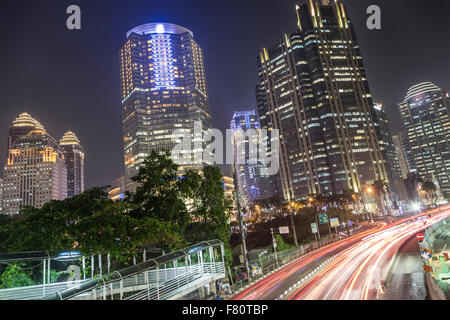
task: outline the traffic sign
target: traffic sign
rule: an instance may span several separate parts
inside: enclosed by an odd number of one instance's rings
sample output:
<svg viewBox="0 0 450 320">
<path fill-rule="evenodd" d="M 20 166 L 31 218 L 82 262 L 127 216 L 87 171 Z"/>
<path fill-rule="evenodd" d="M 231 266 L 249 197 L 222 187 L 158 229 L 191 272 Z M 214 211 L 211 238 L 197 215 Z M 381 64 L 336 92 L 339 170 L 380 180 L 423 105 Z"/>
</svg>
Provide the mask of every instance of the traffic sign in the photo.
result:
<svg viewBox="0 0 450 320">
<path fill-rule="evenodd" d="M 318 216 L 320 225 L 321 224 L 328 224 L 328 217 L 326 213 L 322 213 L 324 214 L 319 214 Z"/>
<path fill-rule="evenodd" d="M 315 223 L 311 223 L 312 234 L 313 233 L 317 233 L 318 232 L 317 228 L 317 224 Z"/>
<path fill-rule="evenodd" d="M 431 259 L 432 257 L 432 253 L 429 249 L 425 248 L 424 248 L 421 253 L 422 257 L 425 259 Z"/>
<path fill-rule="evenodd" d="M 420 233 L 419 232 L 416 236 L 417 240 L 419 241 L 423 241 L 424 239 L 424 234 Z"/>
<path fill-rule="evenodd" d="M 284 227 L 279 227 L 279 233 L 282 234 L 289 234 L 289 227 L 287 226 L 282 226 Z"/>
<path fill-rule="evenodd" d="M 336 227 L 340 225 L 338 218 L 331 218 L 330 221 L 330 226 L 332 227 Z"/>
</svg>

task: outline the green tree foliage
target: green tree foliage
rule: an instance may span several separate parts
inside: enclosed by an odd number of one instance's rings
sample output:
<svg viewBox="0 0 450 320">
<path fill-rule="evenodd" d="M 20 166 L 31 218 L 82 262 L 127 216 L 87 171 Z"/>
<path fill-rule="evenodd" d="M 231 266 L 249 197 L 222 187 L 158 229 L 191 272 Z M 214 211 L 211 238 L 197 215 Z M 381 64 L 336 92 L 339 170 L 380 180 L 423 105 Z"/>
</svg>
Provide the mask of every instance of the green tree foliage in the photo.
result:
<svg viewBox="0 0 450 320">
<path fill-rule="evenodd" d="M 294 248 L 295 247 L 286 243 L 281 235 L 277 234 L 275 234 L 275 240 L 277 244 L 277 251 L 284 251 L 289 250 Z"/>
<path fill-rule="evenodd" d="M 190 218 L 186 205 L 186 199 L 189 194 L 189 187 L 184 177 L 180 177 L 177 172 L 178 167 L 169 157 L 169 153 L 160 154 L 154 150 L 149 157 L 145 160 L 144 164 L 140 169 L 137 175 L 131 179 L 138 184 L 138 186 L 135 193 L 131 195 L 131 202 L 139 206 L 137 210 L 134 210 L 134 214 L 141 217 L 150 217 L 169 224 L 175 228 L 177 232 L 181 234 L 184 230 L 189 222 Z"/>
<path fill-rule="evenodd" d="M 41 208 L 28 207 L 23 209 L 24 219 L 0 222 L 0 247 L 0 251 L 11 252 L 46 250 L 53 252 L 70 249 L 78 250 L 85 255 L 108 252 L 116 259 L 121 260 L 136 251 L 137 247 L 144 245 L 157 246 L 167 250 L 180 248 L 190 242 L 219 239 L 228 247 L 230 236 L 229 218 L 228 213 L 232 202 L 226 198 L 219 167 L 205 166 L 202 175 L 190 170 L 183 176 L 178 175 L 178 167 L 167 155 L 153 152 L 146 160 L 133 180 L 138 186 L 135 193 L 127 195 L 125 199 L 117 201 L 110 200 L 104 188 L 92 188 L 79 195 L 60 201 L 50 201 Z"/>
<path fill-rule="evenodd" d="M 86 255 L 101 252 L 109 252 L 116 258 L 134 251 L 137 246 L 144 244 L 157 244 L 164 242 L 179 244 L 181 239 L 172 226 L 167 223 L 148 217 L 137 217 L 132 215 L 136 205 L 125 201 L 114 202 L 107 197 L 107 193 L 101 188 L 93 188 L 77 196 L 60 201 L 53 201 L 46 203 L 40 210 L 29 206 L 23 210 L 26 219 L 15 220 L 1 228 L 9 236 L 0 246 L 1 251 L 15 252 L 26 251 L 47 250 L 54 252 L 65 249 L 71 249 L 78 250 Z"/>
<path fill-rule="evenodd" d="M 17 264 L 13 265 L 8 265 L 2 273 L 0 277 L 0 289 L 19 287 L 26 286 L 34 285 L 35 284 L 32 279 L 32 275 L 30 270 L 24 268 L 26 264 Z"/>
<path fill-rule="evenodd" d="M 186 237 L 189 242 L 196 242 L 204 240 L 219 239 L 224 243 L 227 260 L 231 262 L 231 253 L 229 245 L 231 234 L 229 222 L 229 213 L 232 204 L 232 200 L 226 197 L 225 191 L 223 186 L 222 175 L 218 167 L 209 166 L 205 166 L 201 176 L 195 172 L 189 171 L 186 176 L 186 182 L 190 185 L 189 194 L 192 203 L 191 214 L 192 221 L 188 226 L 185 233 Z"/>
</svg>

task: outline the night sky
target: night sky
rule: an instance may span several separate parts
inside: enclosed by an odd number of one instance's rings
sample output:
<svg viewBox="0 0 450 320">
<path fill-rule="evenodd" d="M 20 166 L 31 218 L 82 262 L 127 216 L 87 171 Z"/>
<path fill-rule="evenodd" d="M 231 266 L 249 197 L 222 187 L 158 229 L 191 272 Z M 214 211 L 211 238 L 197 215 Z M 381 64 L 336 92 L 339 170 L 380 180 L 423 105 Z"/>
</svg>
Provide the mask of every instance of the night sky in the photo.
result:
<svg viewBox="0 0 450 320">
<path fill-rule="evenodd" d="M 205 52 L 207 81 L 214 127 L 225 130 L 234 111 L 255 108 L 256 58 L 261 48 L 273 45 L 283 34 L 295 31 L 296 25 L 295 4 L 302 1 L 288 0 L 193 0 L 189 1 L 153 0 L 70 0 L 9 0 L 3 1 L 0 13 L 0 111 L 0 165 L 6 158 L 7 130 L 17 115 L 25 110 L 40 121 L 51 135 L 58 139 L 70 128 L 75 131 L 85 148 L 87 165 L 87 187 L 106 185 L 123 173 L 123 166 L 119 60 L 118 51 L 125 41 L 126 32 L 136 26 L 151 22 L 168 22 L 181 25 L 193 31 L 194 37 Z M 429 81 L 450 91 L 449 24 L 450 0 L 344 0 L 356 30 L 374 99 L 383 103 L 387 108 L 393 131 L 401 129 L 397 105 L 404 97 L 408 88 L 418 82 Z M 72 4 L 80 5 L 82 13 L 82 31 L 69 31 L 66 27 L 66 8 Z M 372 31 L 366 28 L 366 8 L 372 4 L 380 5 L 382 12 L 382 30 Z"/>
</svg>

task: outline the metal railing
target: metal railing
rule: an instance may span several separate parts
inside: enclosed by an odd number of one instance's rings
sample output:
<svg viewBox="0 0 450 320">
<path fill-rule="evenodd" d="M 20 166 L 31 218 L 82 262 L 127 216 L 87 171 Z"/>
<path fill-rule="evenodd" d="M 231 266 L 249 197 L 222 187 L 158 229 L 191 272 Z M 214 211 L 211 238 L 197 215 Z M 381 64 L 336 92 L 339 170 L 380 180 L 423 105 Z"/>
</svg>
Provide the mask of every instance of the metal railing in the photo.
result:
<svg viewBox="0 0 450 320">
<path fill-rule="evenodd" d="M 138 299 L 167 299 L 178 292 L 188 291 L 196 280 L 213 281 L 225 277 L 224 268 L 224 250 L 222 242 L 218 240 L 214 240 L 200 243 L 136 265 L 120 270 L 104 276 L 98 276 L 93 279 L 82 282 L 76 286 L 53 294 L 43 299 L 50 300 L 85 299 L 92 300 L 103 299 L 120 300 L 125 299 L 129 300 Z"/>
<path fill-rule="evenodd" d="M 65 282 L 46 284 L 37 285 L 22 287 L 3 289 L 0 290 L 0 300 L 30 300 L 39 299 L 76 285 L 78 285 L 85 280 L 79 280 L 68 283 L 70 282 Z"/>
<path fill-rule="evenodd" d="M 232 294 L 228 296 L 230 297 L 234 296 L 238 291 L 253 284 L 266 276 L 272 272 L 283 267 L 316 250 L 333 243 L 337 242 L 371 228 L 369 227 L 361 227 L 354 229 L 353 234 L 339 237 L 332 237 L 324 238 L 317 242 L 311 243 L 305 246 L 300 246 L 291 250 L 288 250 L 270 254 L 265 257 L 266 265 L 263 261 L 261 270 L 247 279 L 236 282 L 230 286 Z"/>
</svg>

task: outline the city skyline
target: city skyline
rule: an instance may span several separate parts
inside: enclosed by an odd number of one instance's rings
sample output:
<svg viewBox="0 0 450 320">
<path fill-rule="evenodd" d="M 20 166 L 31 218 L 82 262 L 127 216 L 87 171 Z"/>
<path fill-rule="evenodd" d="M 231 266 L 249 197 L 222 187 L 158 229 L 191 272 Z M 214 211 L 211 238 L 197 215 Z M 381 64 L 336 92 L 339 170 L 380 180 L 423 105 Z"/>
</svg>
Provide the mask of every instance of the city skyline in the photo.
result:
<svg viewBox="0 0 450 320">
<path fill-rule="evenodd" d="M 27 46 L 38 53 L 19 68 L 18 76 L 37 61 L 39 67 L 29 71 L 31 76 L 19 86 L 17 76 L 11 81 L 1 80 L 2 87 L 9 93 L 2 106 L 1 124 L 7 126 L 19 112 L 25 109 L 35 115 L 60 137 L 69 128 L 58 120 L 66 112 L 73 121 L 70 125 L 75 128 L 79 137 L 84 143 L 89 164 L 87 168 L 87 187 L 108 184 L 122 173 L 120 126 L 121 113 L 117 79 L 119 60 L 118 52 L 125 33 L 139 23 L 162 22 L 172 22 L 192 29 L 200 46 L 204 48 L 206 59 L 206 79 L 210 93 L 213 127 L 224 130 L 236 106 L 256 106 L 254 91 L 256 69 L 254 59 L 260 49 L 278 40 L 282 34 L 295 28 L 295 13 L 293 9 L 297 1 L 289 1 L 283 4 L 266 3 L 255 13 L 253 3 L 238 4 L 230 3 L 228 8 L 223 8 L 236 22 L 230 25 L 228 19 L 212 19 L 205 12 L 214 12 L 211 7 L 219 6 L 199 1 L 194 4 L 194 8 L 183 12 L 182 17 L 173 10 L 177 5 L 173 2 L 161 6 L 156 10 L 141 10 L 146 6 L 139 5 L 123 14 L 121 4 L 111 5 L 107 11 L 103 12 L 100 4 L 92 5 L 80 0 L 79 6 L 85 12 L 82 29 L 79 33 L 70 33 L 63 24 L 58 28 L 59 20 L 64 21 L 54 10 L 48 10 L 50 3 L 44 1 L 37 10 L 50 21 L 30 31 L 29 26 L 37 22 L 27 13 L 23 16 L 4 18 L 3 22 L 6 28 L 14 17 L 23 26 L 11 33 L 18 35 L 26 31 L 31 33 L 38 32 L 45 43 L 56 37 L 66 44 L 67 48 L 46 55 L 38 50 L 42 44 L 32 41 Z M 382 31 L 370 31 L 365 28 L 367 2 L 344 1 L 354 23 L 367 71 L 367 76 L 375 100 L 383 103 L 394 128 L 393 133 L 401 129 L 396 103 L 402 100 L 406 89 L 419 82 L 430 81 L 447 91 L 450 86 L 448 78 L 445 74 L 445 45 L 432 40 L 441 38 L 445 28 L 440 28 L 447 3 L 437 1 L 432 3 L 399 1 L 391 5 L 383 1 L 374 1 L 383 9 Z M 427 54 L 420 48 L 413 54 L 409 54 L 414 47 L 408 41 L 426 34 L 431 37 L 428 45 L 434 45 L 436 50 L 427 50 Z M 267 17 L 269 23 L 251 25 L 242 22 L 244 15 Z M 427 32 L 427 26 L 417 30 L 413 21 L 433 20 L 433 33 Z M 99 65 L 94 64 L 95 50 L 109 51 Z M 106 22 L 114 20 L 117 24 L 106 29 L 98 26 L 97 16 Z M 60 83 L 56 82 L 60 71 L 56 69 L 66 70 L 69 77 Z M 16 61 L 19 57 L 3 52 L 1 61 Z M 1 162 L 6 160 L 6 146 L 0 146 Z M 394 19 L 400 19 L 404 28 L 393 29 Z M 5 40 L 5 46 L 14 44 L 16 39 L 8 35 Z M 106 149 L 97 150 L 95 136 L 101 141 Z M 8 4 L 2 14 L 21 6 Z M 261 28 L 266 31 L 252 37 L 248 36 Z M 405 10 L 400 17 L 395 9 L 403 6 Z M 386 61 L 386 51 L 389 46 L 391 61 Z M 232 52 L 231 60 L 223 59 L 227 52 Z M 5 64 L 5 74 L 10 75 L 12 70 Z M 214 20 L 216 28 L 204 28 Z M 65 54 L 68 58 L 66 62 L 61 62 L 60 56 Z M 62 99 L 68 89 L 71 99 Z M 202 14 L 206 15 L 204 21 L 196 22 Z M 40 74 L 45 74 L 44 81 L 37 81 Z M 88 119 L 83 116 L 92 111 Z M 243 50 L 231 50 L 238 46 Z M 398 37 L 403 32 L 406 37 Z M 85 40 L 90 45 L 84 46 Z M 111 70 L 102 74 L 105 69 Z M 62 12 L 66 9 L 61 5 Z M 232 37 L 232 33 L 239 35 Z"/>
</svg>

